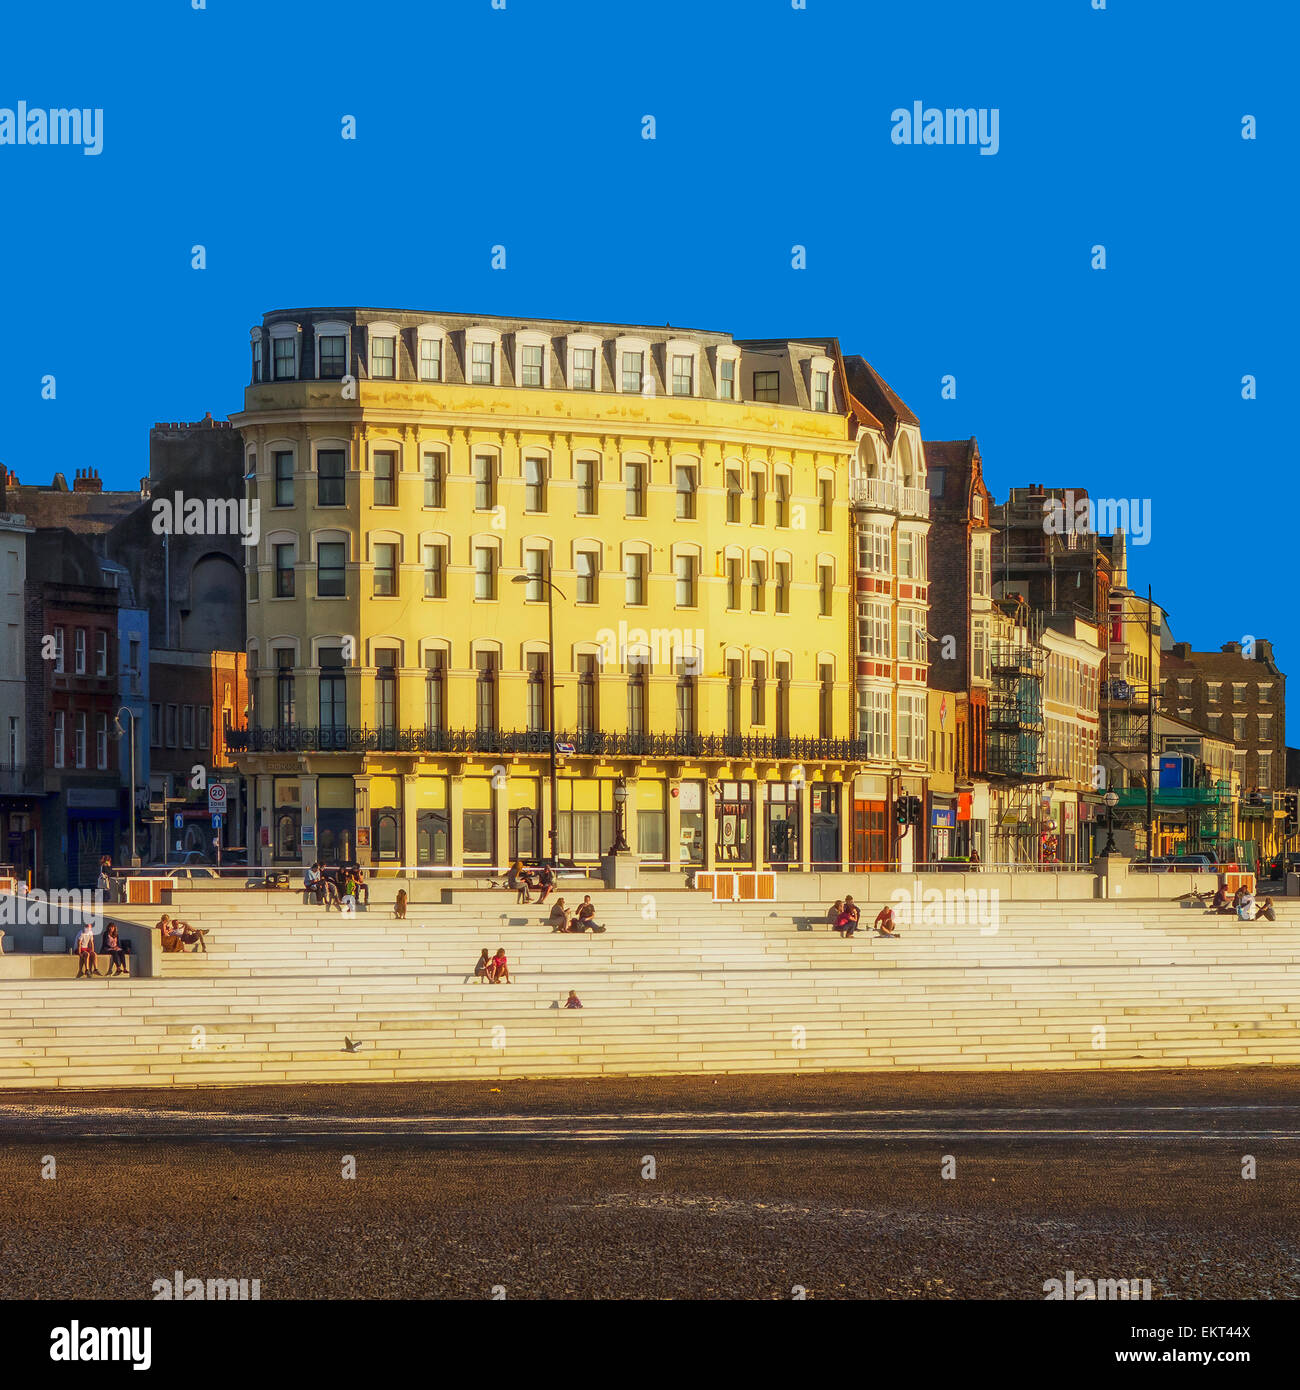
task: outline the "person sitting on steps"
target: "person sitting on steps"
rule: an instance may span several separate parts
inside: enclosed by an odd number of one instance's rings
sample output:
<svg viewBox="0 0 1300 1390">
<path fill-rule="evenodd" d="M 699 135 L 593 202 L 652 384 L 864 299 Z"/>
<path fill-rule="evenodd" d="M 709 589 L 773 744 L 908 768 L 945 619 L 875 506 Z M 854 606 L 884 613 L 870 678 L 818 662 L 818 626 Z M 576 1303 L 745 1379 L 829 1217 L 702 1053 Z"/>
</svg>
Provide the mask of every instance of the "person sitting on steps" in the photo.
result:
<svg viewBox="0 0 1300 1390">
<path fill-rule="evenodd" d="M 406 889 L 400 889 L 397 893 L 394 908 L 394 915 L 397 920 L 405 920 L 406 917 L 408 897 Z"/>
<path fill-rule="evenodd" d="M 130 941 L 120 941 L 117 924 L 113 922 L 106 923 L 103 939 L 102 952 L 110 958 L 111 966 L 109 978 L 116 976 L 129 976 L 127 965 L 127 957 L 130 947 Z"/>
<path fill-rule="evenodd" d="M 559 897 L 554 903 L 548 918 L 549 923 L 553 932 L 569 932 L 571 912 L 565 907 L 565 898 Z"/>
<path fill-rule="evenodd" d="M 206 953 L 206 945 L 203 939 L 207 933 L 205 929 L 197 930 L 190 928 L 189 924 L 172 918 L 165 912 L 155 928 L 161 931 L 163 953 L 182 953 L 186 945 L 192 945 Z"/>
<path fill-rule="evenodd" d="M 521 859 L 517 857 L 511 864 L 507 873 L 504 886 L 509 890 L 516 890 L 518 902 L 527 903 L 530 899 L 531 878 Z"/>
<path fill-rule="evenodd" d="M 351 878 L 353 895 L 359 905 L 364 905 L 368 911 L 369 901 L 369 888 L 359 862 L 351 861 L 345 867 Z"/>
<path fill-rule="evenodd" d="M 78 978 L 100 976 L 104 973 L 99 971 L 96 964 L 97 957 L 95 947 L 93 929 L 87 921 L 76 939 L 76 949 L 78 956 Z"/>
<path fill-rule="evenodd" d="M 886 937 L 895 938 L 900 935 L 895 928 L 895 919 L 893 910 L 891 906 L 885 905 L 878 914 L 874 924 L 880 935 Z"/>
<path fill-rule="evenodd" d="M 314 862 L 303 872 L 304 905 L 306 905 L 309 899 L 313 899 L 318 906 L 321 901 L 322 890 L 319 863 Z"/>
<path fill-rule="evenodd" d="M 183 946 L 193 946 L 195 950 L 207 953 L 204 939 L 207 933 L 207 929 L 193 929 L 186 921 L 177 921 L 174 925 Z"/>
<path fill-rule="evenodd" d="M 577 910 L 574 921 L 570 925 L 570 930 L 575 932 L 584 933 L 589 930 L 594 933 L 604 933 L 607 929 L 595 922 L 595 910 L 590 895 L 585 895 L 582 903 Z"/>
<path fill-rule="evenodd" d="M 843 937 L 848 938 L 854 934 L 858 928 L 860 919 L 860 911 L 851 896 L 846 896 L 840 913 L 836 923 L 836 929 Z"/>
</svg>

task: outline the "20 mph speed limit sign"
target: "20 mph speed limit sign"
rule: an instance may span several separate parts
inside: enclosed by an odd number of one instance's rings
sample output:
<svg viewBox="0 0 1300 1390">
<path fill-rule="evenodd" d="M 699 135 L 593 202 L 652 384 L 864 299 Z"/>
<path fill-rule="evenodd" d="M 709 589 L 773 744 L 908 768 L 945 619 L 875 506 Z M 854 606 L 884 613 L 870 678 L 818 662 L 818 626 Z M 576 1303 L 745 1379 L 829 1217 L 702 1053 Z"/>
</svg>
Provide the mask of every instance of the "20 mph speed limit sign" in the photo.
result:
<svg viewBox="0 0 1300 1390">
<path fill-rule="evenodd" d="M 225 811 L 227 804 L 227 793 L 225 784 L 220 782 L 213 782 L 208 785 L 208 802 L 210 814 L 220 814 Z"/>
</svg>

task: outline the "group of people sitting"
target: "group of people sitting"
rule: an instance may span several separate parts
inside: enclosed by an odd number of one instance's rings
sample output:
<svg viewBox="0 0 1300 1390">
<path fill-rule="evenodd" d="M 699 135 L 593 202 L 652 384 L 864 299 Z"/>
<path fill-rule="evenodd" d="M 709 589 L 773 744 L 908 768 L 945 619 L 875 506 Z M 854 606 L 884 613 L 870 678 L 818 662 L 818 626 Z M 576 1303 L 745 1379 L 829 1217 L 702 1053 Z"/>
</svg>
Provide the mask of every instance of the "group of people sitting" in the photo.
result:
<svg viewBox="0 0 1300 1390">
<path fill-rule="evenodd" d="M 499 947 L 494 957 L 484 948 L 471 976 L 479 983 L 512 983 L 509 971 L 507 957 L 504 947 Z"/>
<path fill-rule="evenodd" d="M 1190 899 L 1205 906 L 1208 911 L 1224 915 L 1235 915 L 1240 921 L 1252 921 L 1260 919 L 1276 921 L 1276 914 L 1271 897 L 1265 897 L 1257 901 L 1252 891 L 1246 884 L 1242 884 L 1231 895 L 1225 885 L 1220 885 L 1213 894 L 1193 892 L 1189 895 Z"/>
<path fill-rule="evenodd" d="M 585 895 L 583 901 L 575 911 L 568 908 L 563 897 L 557 898 L 552 908 L 548 919 L 552 932 L 567 933 L 604 933 L 607 929 L 595 922 L 595 910 L 590 895 Z"/>
<path fill-rule="evenodd" d="M 99 970 L 97 964 L 99 955 L 107 956 L 112 966 L 106 977 L 129 976 L 127 957 L 130 953 L 131 943 L 120 939 L 117 924 L 110 922 L 105 925 L 101 946 L 96 949 L 93 927 L 86 922 L 77 938 L 75 947 L 78 957 L 78 978 L 103 977 L 105 973 Z"/>
<path fill-rule="evenodd" d="M 324 906 L 327 911 L 331 905 L 343 910 L 354 911 L 359 903 L 369 904 L 369 889 L 357 865 L 346 865 L 336 869 L 328 869 L 319 862 L 314 862 L 303 874 L 304 897 Z"/>
<path fill-rule="evenodd" d="M 188 946 L 206 953 L 206 944 L 204 939 L 207 934 L 207 929 L 193 929 L 188 922 L 178 920 L 165 913 L 155 927 L 160 931 L 163 953 L 180 953 Z"/>
<path fill-rule="evenodd" d="M 546 864 L 533 868 L 524 865 L 521 859 L 517 858 L 511 865 L 506 875 L 505 888 L 515 890 L 517 894 L 517 902 L 528 903 L 532 901 L 531 894 L 534 889 L 540 890 L 539 902 L 544 902 L 556 884 L 552 867 Z"/>
<path fill-rule="evenodd" d="M 860 928 L 860 910 L 850 895 L 843 900 L 837 900 L 828 912 L 827 919 L 831 927 L 845 939 L 851 938 Z M 901 934 L 897 931 L 893 909 L 887 905 L 880 910 L 872 926 L 882 937 L 897 938 Z"/>
</svg>

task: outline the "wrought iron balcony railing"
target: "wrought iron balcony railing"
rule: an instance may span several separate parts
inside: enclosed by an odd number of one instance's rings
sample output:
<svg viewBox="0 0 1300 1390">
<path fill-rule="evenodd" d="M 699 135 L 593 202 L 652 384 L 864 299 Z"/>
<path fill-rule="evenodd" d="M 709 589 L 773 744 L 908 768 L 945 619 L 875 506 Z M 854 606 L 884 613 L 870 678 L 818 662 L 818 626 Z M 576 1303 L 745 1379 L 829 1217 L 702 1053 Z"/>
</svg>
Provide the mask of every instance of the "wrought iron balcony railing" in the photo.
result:
<svg viewBox="0 0 1300 1390">
<path fill-rule="evenodd" d="M 226 747 L 234 753 L 317 752 L 370 753 L 547 754 L 550 736 L 545 732 L 514 730 L 432 730 L 425 728 L 310 727 L 298 726 L 287 728 L 229 730 Z M 790 736 L 560 731 L 555 736 L 556 746 L 568 756 L 636 757 L 860 762 L 870 760 L 866 740 Z"/>
</svg>

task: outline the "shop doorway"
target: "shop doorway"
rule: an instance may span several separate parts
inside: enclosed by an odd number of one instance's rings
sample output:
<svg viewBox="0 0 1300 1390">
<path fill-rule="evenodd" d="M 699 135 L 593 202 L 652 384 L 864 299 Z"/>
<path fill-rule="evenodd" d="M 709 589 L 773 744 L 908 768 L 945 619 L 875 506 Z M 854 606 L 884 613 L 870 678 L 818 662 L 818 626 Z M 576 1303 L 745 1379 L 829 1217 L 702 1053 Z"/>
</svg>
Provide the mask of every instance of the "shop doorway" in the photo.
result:
<svg viewBox="0 0 1300 1390">
<path fill-rule="evenodd" d="M 853 800 L 851 835 L 851 871 L 862 872 L 883 871 L 889 867 L 889 832 L 886 801 Z"/>
</svg>

